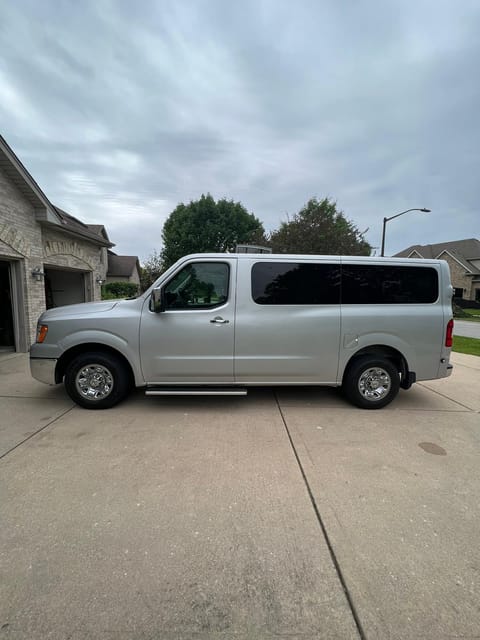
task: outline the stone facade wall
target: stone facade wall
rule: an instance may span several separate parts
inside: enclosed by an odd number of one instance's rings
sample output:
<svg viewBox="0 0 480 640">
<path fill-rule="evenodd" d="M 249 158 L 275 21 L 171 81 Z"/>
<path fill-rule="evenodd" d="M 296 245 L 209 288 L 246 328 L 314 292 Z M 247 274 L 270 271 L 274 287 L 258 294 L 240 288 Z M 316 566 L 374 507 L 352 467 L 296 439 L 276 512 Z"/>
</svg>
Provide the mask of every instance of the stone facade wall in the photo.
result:
<svg viewBox="0 0 480 640">
<path fill-rule="evenodd" d="M 17 311 L 26 315 L 20 324 L 25 326 L 24 342 L 29 345 L 35 340 L 36 326 L 39 315 L 46 309 L 45 286 L 43 276 L 38 280 L 32 276 L 32 270 L 38 266 L 43 273 L 45 267 L 51 266 L 71 268 L 87 272 L 86 293 L 87 300 L 101 300 L 101 286 L 97 283 L 97 279 L 105 280 L 107 267 L 106 249 L 82 239 L 61 232 L 61 228 L 57 229 L 42 227 L 36 219 L 33 206 L 16 187 L 0 168 L 0 259 L 21 262 L 23 298 L 25 302 L 25 308 Z"/>
<path fill-rule="evenodd" d="M 108 252 L 107 247 L 102 247 L 100 250 L 100 262 L 102 270 L 103 275 L 104 275 L 103 279 L 105 282 L 106 278 L 106 274 L 108 269 Z"/>
<path fill-rule="evenodd" d="M 13 184 L 0 168 L 0 257 L 4 259 L 20 260 L 22 262 L 23 296 L 25 303 L 25 325 L 28 336 L 24 337 L 27 344 L 34 342 L 37 318 L 45 308 L 45 292 L 43 278 L 38 281 L 32 277 L 31 272 L 35 267 L 43 268 L 43 256 L 41 228 L 35 218 L 33 206 Z"/>
<path fill-rule="evenodd" d="M 132 282 L 140 286 L 140 278 L 138 270 L 135 268 L 130 279 L 130 282 Z"/>
<path fill-rule="evenodd" d="M 48 266 L 58 266 L 82 270 L 91 274 L 90 280 L 87 284 L 86 301 L 92 301 L 101 300 L 101 285 L 97 283 L 97 279 L 106 280 L 106 266 L 103 262 L 103 248 L 92 243 L 62 233 L 53 228 L 44 228 L 43 233 L 43 242 L 44 264 Z"/>
<path fill-rule="evenodd" d="M 463 298 L 466 299 L 475 299 L 472 290 L 472 276 L 468 276 L 466 270 L 459 262 L 454 259 L 447 253 L 443 253 L 438 257 L 444 260 L 449 264 L 452 284 L 454 288 L 460 288 L 464 289 Z"/>
</svg>

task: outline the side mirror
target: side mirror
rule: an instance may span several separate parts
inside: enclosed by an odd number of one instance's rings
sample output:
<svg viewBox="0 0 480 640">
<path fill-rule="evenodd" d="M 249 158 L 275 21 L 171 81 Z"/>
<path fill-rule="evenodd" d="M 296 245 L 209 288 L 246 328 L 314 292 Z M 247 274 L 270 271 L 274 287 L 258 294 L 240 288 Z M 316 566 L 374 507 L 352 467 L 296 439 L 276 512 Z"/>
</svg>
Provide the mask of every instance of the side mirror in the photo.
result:
<svg viewBox="0 0 480 640">
<path fill-rule="evenodd" d="M 150 308 L 153 312 L 158 313 L 165 311 L 165 301 L 164 297 L 163 288 L 161 288 L 152 290 Z"/>
</svg>

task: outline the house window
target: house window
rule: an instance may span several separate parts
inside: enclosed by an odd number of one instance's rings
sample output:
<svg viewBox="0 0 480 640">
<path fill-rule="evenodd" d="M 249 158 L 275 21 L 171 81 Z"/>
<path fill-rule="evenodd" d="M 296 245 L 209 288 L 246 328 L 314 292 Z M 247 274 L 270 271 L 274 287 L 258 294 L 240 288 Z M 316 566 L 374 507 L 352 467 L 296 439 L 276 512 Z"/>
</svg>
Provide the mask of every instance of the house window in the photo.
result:
<svg viewBox="0 0 480 640">
<path fill-rule="evenodd" d="M 463 288 L 461 288 L 455 287 L 453 297 L 456 298 L 463 298 Z"/>
</svg>

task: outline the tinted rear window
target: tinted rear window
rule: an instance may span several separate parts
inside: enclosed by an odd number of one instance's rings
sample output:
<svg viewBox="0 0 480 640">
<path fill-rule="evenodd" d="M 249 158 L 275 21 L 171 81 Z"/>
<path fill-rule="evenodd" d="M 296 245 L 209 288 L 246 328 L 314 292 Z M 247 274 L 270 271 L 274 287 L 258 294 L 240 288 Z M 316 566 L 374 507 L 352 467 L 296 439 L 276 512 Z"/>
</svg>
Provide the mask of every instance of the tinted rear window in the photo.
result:
<svg viewBox="0 0 480 640">
<path fill-rule="evenodd" d="M 436 270 L 430 267 L 375 265 L 342 265 L 342 304 L 400 304 L 433 303 L 438 299 L 438 275 Z"/>
<path fill-rule="evenodd" d="M 266 305 L 311 305 L 340 304 L 340 266 L 335 264 L 260 262 L 253 265 L 252 272 L 252 297 L 257 304 Z"/>
</svg>

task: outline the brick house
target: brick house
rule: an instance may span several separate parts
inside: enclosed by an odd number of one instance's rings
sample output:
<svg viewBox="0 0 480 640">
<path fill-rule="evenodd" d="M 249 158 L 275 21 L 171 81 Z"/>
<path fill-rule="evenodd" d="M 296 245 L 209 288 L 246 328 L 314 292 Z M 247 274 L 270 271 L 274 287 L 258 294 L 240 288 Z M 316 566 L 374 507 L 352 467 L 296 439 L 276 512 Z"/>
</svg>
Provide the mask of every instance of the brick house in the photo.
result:
<svg viewBox="0 0 480 640">
<path fill-rule="evenodd" d="M 102 225 L 87 225 L 52 204 L 4 139 L 0 135 L 0 350 L 11 349 L 26 351 L 34 340 L 38 316 L 47 308 L 67 304 L 101 299 L 101 282 L 105 281 L 108 263 L 107 250 L 113 246 Z"/>
<path fill-rule="evenodd" d="M 454 288 L 454 297 L 480 302 L 480 242 L 477 238 L 467 239 L 427 245 L 414 245 L 396 254 L 397 257 L 418 258 L 429 258 L 442 259 L 448 262 L 450 268 L 452 284 Z"/>
</svg>

